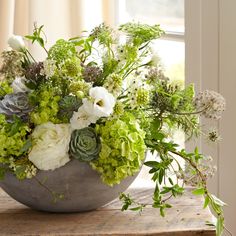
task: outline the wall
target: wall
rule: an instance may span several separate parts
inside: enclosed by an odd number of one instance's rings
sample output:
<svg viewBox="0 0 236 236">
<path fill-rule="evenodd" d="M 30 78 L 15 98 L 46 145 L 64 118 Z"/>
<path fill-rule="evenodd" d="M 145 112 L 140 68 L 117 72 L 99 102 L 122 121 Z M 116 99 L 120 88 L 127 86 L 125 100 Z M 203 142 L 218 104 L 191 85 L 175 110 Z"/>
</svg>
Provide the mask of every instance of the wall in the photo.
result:
<svg viewBox="0 0 236 236">
<path fill-rule="evenodd" d="M 190 149 L 196 144 L 200 145 L 203 153 L 210 155 L 214 158 L 214 162 L 218 167 L 217 175 L 208 183 L 211 190 L 229 205 L 225 208 L 226 225 L 235 236 L 236 234 L 236 187 L 233 182 L 236 181 L 236 173 L 235 168 L 236 164 L 236 160 L 234 152 L 234 146 L 236 142 L 234 135 L 236 132 L 236 107 L 235 103 L 236 99 L 236 75 L 235 71 L 236 67 L 236 61 L 235 57 L 236 53 L 236 13 L 235 15 L 236 4 L 236 0 L 185 0 L 186 38 L 186 79 L 188 83 L 192 82 L 196 83 L 197 89 L 201 90 L 210 89 L 220 92 L 226 99 L 227 103 L 227 108 L 221 121 L 214 124 L 219 128 L 221 134 L 222 140 L 218 145 L 211 145 L 203 139 L 196 140 L 196 142 L 189 144 Z M 203 120 L 207 128 L 208 122 Z"/>
<path fill-rule="evenodd" d="M 236 13 L 235 15 L 236 4 L 236 0 L 220 0 L 219 5 L 219 81 L 219 85 L 220 91 L 226 99 L 227 103 L 227 107 L 224 118 L 220 124 L 220 128 L 223 140 L 219 147 L 219 158 L 220 156 L 219 165 L 219 195 L 224 201 L 228 203 L 228 207 L 225 207 L 226 222 L 233 235 L 236 235 L 236 154 L 235 150 L 236 144 L 236 139 L 234 135 L 236 134 Z"/>
</svg>

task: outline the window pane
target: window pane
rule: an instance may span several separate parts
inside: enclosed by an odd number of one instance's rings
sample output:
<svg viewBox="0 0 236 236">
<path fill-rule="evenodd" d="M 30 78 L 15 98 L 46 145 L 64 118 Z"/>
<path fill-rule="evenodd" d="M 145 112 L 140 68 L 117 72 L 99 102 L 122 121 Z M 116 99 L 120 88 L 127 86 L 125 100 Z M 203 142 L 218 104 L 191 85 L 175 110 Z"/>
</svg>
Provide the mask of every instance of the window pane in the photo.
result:
<svg viewBox="0 0 236 236">
<path fill-rule="evenodd" d="M 164 0 L 166 1 L 160 0 L 120 0 L 120 11 L 119 15 L 120 23 L 124 23 L 128 21 L 132 21 L 133 20 L 143 22 L 149 24 L 161 24 L 162 28 L 167 31 L 174 31 L 184 33 L 184 0 Z"/>
</svg>

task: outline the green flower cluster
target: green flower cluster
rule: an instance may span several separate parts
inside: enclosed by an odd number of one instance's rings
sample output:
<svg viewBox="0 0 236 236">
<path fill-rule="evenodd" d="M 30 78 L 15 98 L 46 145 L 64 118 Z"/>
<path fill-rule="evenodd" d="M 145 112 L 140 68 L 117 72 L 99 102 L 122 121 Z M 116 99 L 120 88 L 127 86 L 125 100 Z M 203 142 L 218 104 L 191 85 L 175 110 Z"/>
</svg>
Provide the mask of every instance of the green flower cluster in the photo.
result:
<svg viewBox="0 0 236 236">
<path fill-rule="evenodd" d="M 30 129 L 26 124 L 22 123 L 18 120 L 11 124 L 7 123 L 7 122 L 4 115 L 0 114 L 0 163 L 3 163 L 7 161 L 9 157 L 13 156 L 18 157 L 22 155 L 24 151 L 23 148 L 25 145 L 27 141 L 27 135 L 30 131 Z"/>
<path fill-rule="evenodd" d="M 81 75 L 82 68 L 80 64 L 81 62 L 79 58 L 74 56 L 74 57 L 66 59 L 65 61 L 60 64 L 60 73 L 65 76 L 67 76 L 73 78 L 80 77 Z"/>
<path fill-rule="evenodd" d="M 145 157 L 145 153 L 146 147 L 144 141 L 145 136 L 145 132 L 141 130 L 137 121 L 131 113 L 125 112 L 123 116 L 118 119 L 108 121 L 103 125 L 97 125 L 96 129 L 101 138 L 102 148 L 98 160 L 93 161 L 91 164 L 94 169 L 101 173 L 102 179 L 105 183 L 111 186 L 118 183 L 122 180 L 129 176 L 133 175 L 140 170 L 140 168 Z"/>
<path fill-rule="evenodd" d="M 52 59 L 55 61 L 59 64 L 63 61 L 69 58 L 75 57 L 77 56 L 77 52 L 75 47 L 73 43 L 71 42 L 69 42 L 63 39 L 59 39 L 61 40 L 57 40 L 57 42 L 52 46 L 48 52 L 48 59 Z"/>
<path fill-rule="evenodd" d="M 57 95 L 54 89 L 47 86 L 42 86 L 39 91 L 34 91 L 30 96 L 31 103 L 32 102 L 37 107 L 30 114 L 30 121 L 36 125 L 42 124 L 47 122 L 50 121 L 54 123 L 60 123 L 60 121 L 57 117 L 57 114 L 59 110 L 59 104 L 58 104 L 61 98 L 61 97 Z"/>
<path fill-rule="evenodd" d="M 7 94 L 9 94 L 13 92 L 13 88 L 11 87 L 7 81 L 1 81 L 0 84 L 0 98 L 2 98 Z"/>
<path fill-rule="evenodd" d="M 136 105 L 139 106 L 143 106 L 148 104 L 149 100 L 149 91 L 143 88 L 139 88 L 138 90 L 137 88 L 136 97 Z"/>
<path fill-rule="evenodd" d="M 52 71 L 51 76 L 62 77 L 77 78 L 81 76 L 82 72 L 81 62 L 79 58 L 74 44 L 71 42 L 61 39 L 56 42 L 56 44 L 51 47 L 48 53 L 48 62 L 46 63 L 48 68 Z"/>
</svg>

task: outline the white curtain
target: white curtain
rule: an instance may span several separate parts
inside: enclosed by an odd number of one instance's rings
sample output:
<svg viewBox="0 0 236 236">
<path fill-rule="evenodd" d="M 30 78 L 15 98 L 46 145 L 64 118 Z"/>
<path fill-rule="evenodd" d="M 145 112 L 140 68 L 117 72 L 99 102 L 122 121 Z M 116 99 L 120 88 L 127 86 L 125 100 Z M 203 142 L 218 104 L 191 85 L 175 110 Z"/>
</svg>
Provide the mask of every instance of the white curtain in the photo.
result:
<svg viewBox="0 0 236 236">
<path fill-rule="evenodd" d="M 59 38 L 67 38 L 80 35 L 82 30 L 89 30 L 102 22 L 105 22 L 110 25 L 114 25 L 115 0 L 0 0 L 0 52 L 7 48 L 7 40 L 11 34 L 25 35 L 31 34 L 33 30 L 34 24 L 36 22 L 38 26 L 44 25 L 44 31 L 47 36 L 47 45 L 49 46 Z M 34 45 L 30 47 L 31 52 L 39 59 L 44 56 L 42 50 Z"/>
</svg>

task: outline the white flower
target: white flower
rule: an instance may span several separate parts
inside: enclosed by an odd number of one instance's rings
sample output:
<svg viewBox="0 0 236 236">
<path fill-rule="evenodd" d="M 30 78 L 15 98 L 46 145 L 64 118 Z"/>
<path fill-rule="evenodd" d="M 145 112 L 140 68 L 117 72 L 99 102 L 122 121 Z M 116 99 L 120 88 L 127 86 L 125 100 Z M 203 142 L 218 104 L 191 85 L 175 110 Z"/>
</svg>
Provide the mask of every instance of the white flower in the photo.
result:
<svg viewBox="0 0 236 236">
<path fill-rule="evenodd" d="M 81 106 L 78 110 L 77 112 L 74 112 L 72 118 L 71 117 L 70 122 L 72 130 L 79 129 L 81 129 L 87 127 L 92 123 L 96 123 L 96 122 L 98 119 L 98 117 L 89 114 L 84 110 L 84 106 Z"/>
<path fill-rule="evenodd" d="M 45 74 L 47 78 L 49 78 L 55 75 L 57 69 L 56 62 L 52 59 L 48 59 L 44 61 L 43 64 L 43 74 Z"/>
<path fill-rule="evenodd" d="M 9 45 L 13 50 L 20 51 L 25 48 L 25 44 L 23 38 L 21 36 L 17 35 L 13 35 L 8 39 L 8 43 Z"/>
<path fill-rule="evenodd" d="M 38 169 L 43 170 L 54 170 L 64 165 L 70 161 L 69 154 L 68 154 L 70 138 L 71 134 L 70 125 L 68 124 L 54 124 L 49 122 L 37 126 L 32 134 L 33 141 L 33 145 L 32 149 L 29 154 L 29 159 Z"/>
<path fill-rule="evenodd" d="M 103 87 L 94 87 L 90 89 L 89 94 L 91 98 L 91 99 L 84 98 L 83 101 L 83 106 L 85 111 L 89 114 L 93 116 L 102 117 L 108 117 L 113 111 L 113 109 L 115 105 L 115 100 L 114 96 L 110 93 Z"/>
<path fill-rule="evenodd" d="M 16 77 L 16 78 L 13 82 L 11 86 L 13 89 L 14 93 L 23 92 L 27 92 L 31 90 L 27 87 L 26 88 L 25 81 L 26 81 L 25 78 L 21 77 Z"/>
</svg>

